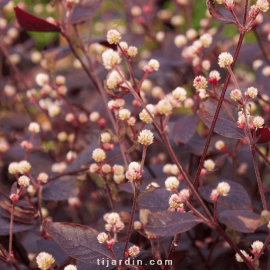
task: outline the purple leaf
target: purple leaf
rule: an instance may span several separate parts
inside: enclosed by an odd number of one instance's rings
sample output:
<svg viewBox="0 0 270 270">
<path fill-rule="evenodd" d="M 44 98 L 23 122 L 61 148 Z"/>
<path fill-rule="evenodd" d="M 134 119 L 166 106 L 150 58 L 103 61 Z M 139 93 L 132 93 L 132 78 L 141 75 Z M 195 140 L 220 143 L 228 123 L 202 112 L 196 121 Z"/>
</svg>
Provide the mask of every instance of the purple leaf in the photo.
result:
<svg viewBox="0 0 270 270">
<path fill-rule="evenodd" d="M 23 223 L 32 223 L 34 219 L 34 211 L 32 207 L 30 208 L 24 209 L 22 208 L 17 205 L 15 206 L 14 215 L 14 220 Z M 10 219 L 12 207 L 11 203 L 7 202 L 9 201 L 2 200 L 1 202 L 0 200 L 0 215 L 3 217 Z"/>
<path fill-rule="evenodd" d="M 215 6 L 215 1 L 213 0 L 207 0 L 207 7 L 210 14 L 212 15 L 213 19 L 219 23 L 224 24 L 237 24 L 234 21 L 228 18 L 221 13 Z"/>
<path fill-rule="evenodd" d="M 202 222 L 202 220 L 194 216 L 190 213 L 182 213 L 165 211 L 161 211 L 159 212 L 152 212 L 148 217 L 148 221 L 146 225 L 145 226 L 145 230 L 157 236 L 168 236 L 173 235 L 187 231 L 191 229 L 197 225 Z"/>
<path fill-rule="evenodd" d="M 42 197 L 44 201 L 49 200 L 56 201 L 65 200 L 72 197 L 76 196 L 78 193 L 78 189 L 75 183 L 75 177 L 73 176 L 64 176 L 60 178 L 52 181 L 51 181 L 45 185 L 44 186 L 42 190 Z"/>
<path fill-rule="evenodd" d="M 75 224 L 67 223 L 63 223 L 44 221 L 43 226 L 44 230 L 55 240 L 68 255 L 76 259 L 87 263 L 96 264 L 98 259 L 105 258 L 113 259 L 111 252 L 107 249 L 106 245 L 98 243 L 97 237 L 99 233 L 95 230 L 86 226 Z"/>
<path fill-rule="evenodd" d="M 57 26 L 37 17 L 30 14 L 24 11 L 18 7 L 15 7 L 14 9 L 17 20 L 20 26 L 26 31 L 46 32 L 59 32 L 61 31 L 60 27 Z"/>
<path fill-rule="evenodd" d="M 203 198 L 207 201 L 212 203 L 214 202 L 210 200 L 210 197 L 212 190 L 216 188 L 219 183 L 224 181 L 228 183 L 229 184 L 231 188 L 228 194 L 228 196 L 223 196 L 219 197 L 218 202 L 220 205 L 231 210 L 245 210 L 252 211 L 252 206 L 251 201 L 248 194 L 244 188 L 239 184 L 235 182 L 228 180 L 219 180 L 211 183 L 204 187 L 200 188 L 200 193 Z"/>
<path fill-rule="evenodd" d="M 101 7 L 103 3 L 103 0 L 82 0 L 81 3 L 76 6 L 71 15 L 70 19 L 70 23 L 74 25 L 75 24 L 79 24 L 84 22 L 88 19 L 89 19 L 95 15 Z"/>
<path fill-rule="evenodd" d="M 178 119 L 175 124 L 172 131 L 172 136 L 173 140 L 177 143 L 187 143 L 192 137 L 195 133 L 197 127 L 199 123 L 200 118 L 195 114 L 191 115 L 184 116 Z"/>
<path fill-rule="evenodd" d="M 214 133 L 215 132 L 225 137 L 236 139 L 245 139 L 245 135 L 243 131 L 239 129 L 237 124 L 229 120 L 219 117 L 218 118 L 214 129 Z M 197 112 L 199 116 L 206 126 L 210 128 L 213 120 L 213 116 L 203 109 L 199 110 Z"/>
<path fill-rule="evenodd" d="M 224 224 L 236 231 L 246 233 L 253 233 L 258 227 L 262 225 L 261 222 L 261 216 L 255 213 L 249 211 L 243 210 L 231 211 L 233 210 L 226 210 L 219 215 L 218 218 L 219 221 Z"/>
<path fill-rule="evenodd" d="M 15 221 L 13 225 L 13 233 L 15 233 L 28 230 L 36 226 L 36 224 L 35 222 L 28 224 L 24 223 L 20 223 Z M 0 235 L 9 235 L 10 233 L 10 219 L 8 219 L 0 217 Z"/>
<path fill-rule="evenodd" d="M 142 193 L 138 198 L 138 205 L 139 209 L 147 209 L 153 212 L 156 211 L 168 210 L 169 206 L 169 200 L 170 196 L 174 193 L 168 191 L 164 188 L 155 188 L 150 191 Z"/>
</svg>

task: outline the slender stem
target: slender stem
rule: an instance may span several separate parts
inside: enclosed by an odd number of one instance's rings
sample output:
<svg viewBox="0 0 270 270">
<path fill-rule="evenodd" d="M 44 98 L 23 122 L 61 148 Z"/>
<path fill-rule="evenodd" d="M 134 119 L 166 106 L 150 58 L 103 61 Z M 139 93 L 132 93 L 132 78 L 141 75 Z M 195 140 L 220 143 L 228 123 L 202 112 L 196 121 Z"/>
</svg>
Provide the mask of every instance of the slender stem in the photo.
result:
<svg viewBox="0 0 270 270">
<path fill-rule="evenodd" d="M 217 107 L 211 126 L 208 135 L 200 162 L 198 168 L 193 185 L 196 189 L 198 184 L 198 183 L 203 164 L 206 157 L 209 146 L 218 117 L 225 95 L 230 79 L 231 75 L 229 74 L 228 74 L 225 81 L 220 98 Z M 234 60 L 231 66 L 232 70 L 234 66 L 240 51 L 245 34 L 246 33 L 241 33 L 240 36 L 235 53 L 234 54 Z"/>
<path fill-rule="evenodd" d="M 10 230 L 9 245 L 9 254 L 12 258 L 13 256 L 12 246 L 13 234 L 13 227 L 14 217 L 15 205 L 13 201 L 12 206 L 11 214 L 10 225 Z"/>
<path fill-rule="evenodd" d="M 206 219 L 196 208 L 192 206 L 192 204 L 187 201 L 185 203 L 187 204 L 188 208 L 190 208 L 194 213 L 196 215 L 204 221 L 204 223 L 208 224 L 208 225 L 210 224 L 209 220 Z"/>
<path fill-rule="evenodd" d="M 245 28 L 246 24 L 247 16 L 248 12 L 249 0 L 246 0 L 245 5 L 244 12 L 243 21 L 243 25 Z"/>
<path fill-rule="evenodd" d="M 145 145 L 143 145 L 143 153 L 141 162 L 140 175 L 142 175 L 143 171 L 143 169 L 145 161 L 146 156 L 147 146 Z"/>
<path fill-rule="evenodd" d="M 219 233 L 230 245 L 241 257 L 250 269 L 255 270 L 257 270 L 254 267 L 247 259 L 240 250 L 235 244 L 232 240 L 222 229 L 218 224 L 216 227 L 216 229 Z"/>
<path fill-rule="evenodd" d="M 103 177 L 105 185 L 109 199 L 112 209 L 113 212 L 115 212 L 115 208 L 111 193 L 109 186 L 105 178 L 106 177 Z"/>
<path fill-rule="evenodd" d="M 167 257 L 167 260 L 171 260 L 173 254 L 180 241 L 181 238 L 181 234 L 178 234 L 174 236 L 174 240 L 172 242 L 169 253 Z M 163 270 L 167 270 L 168 266 L 168 264 L 166 264 Z"/>
<path fill-rule="evenodd" d="M 242 26 L 237 17 L 235 14 L 236 13 L 232 10 L 230 10 L 230 12 L 235 20 L 235 21 L 237 24 L 238 28 L 241 27 L 242 27 Z"/>
<path fill-rule="evenodd" d="M 256 155 L 255 151 L 255 147 L 254 145 L 250 145 L 250 147 L 252 154 L 253 162 L 256 175 L 257 181 L 258 186 L 262 202 L 264 210 L 268 210 L 266 201 L 263 189 L 262 182 L 259 171 Z"/>
<path fill-rule="evenodd" d="M 124 260 L 125 256 L 125 252 L 126 252 L 128 246 L 129 240 L 130 237 L 133 224 L 134 216 L 136 207 L 137 199 L 137 193 L 136 186 L 132 181 L 133 189 L 133 203 L 132 207 L 130 220 L 127 236 L 125 243 L 125 245 L 124 249 L 123 256 L 122 260 Z"/>
</svg>

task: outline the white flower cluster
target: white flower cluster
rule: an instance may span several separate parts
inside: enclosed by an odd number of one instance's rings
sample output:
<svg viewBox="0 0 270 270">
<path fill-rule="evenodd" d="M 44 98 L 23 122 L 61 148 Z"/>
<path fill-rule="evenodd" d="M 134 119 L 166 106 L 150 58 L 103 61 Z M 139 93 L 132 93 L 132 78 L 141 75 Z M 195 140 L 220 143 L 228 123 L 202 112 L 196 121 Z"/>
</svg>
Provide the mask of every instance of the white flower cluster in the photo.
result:
<svg viewBox="0 0 270 270">
<path fill-rule="evenodd" d="M 108 213 L 104 215 L 104 220 L 108 223 L 105 226 L 106 231 L 112 232 L 116 233 L 124 229 L 125 225 L 123 221 L 122 222 L 120 215 L 118 213 L 112 212 L 114 213 Z"/>
</svg>

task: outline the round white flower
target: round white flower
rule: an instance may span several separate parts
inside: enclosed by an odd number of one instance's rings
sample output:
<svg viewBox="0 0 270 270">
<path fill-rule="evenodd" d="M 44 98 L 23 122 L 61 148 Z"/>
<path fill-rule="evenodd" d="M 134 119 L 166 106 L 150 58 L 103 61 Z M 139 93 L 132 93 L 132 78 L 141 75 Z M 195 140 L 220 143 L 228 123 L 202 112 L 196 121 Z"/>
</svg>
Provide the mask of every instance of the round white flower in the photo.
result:
<svg viewBox="0 0 270 270">
<path fill-rule="evenodd" d="M 94 150 L 92 154 L 92 158 L 97 162 L 100 162 L 106 159 L 106 154 L 104 150 L 99 148 L 98 148 Z"/>
<path fill-rule="evenodd" d="M 98 242 L 103 244 L 103 243 L 107 242 L 108 238 L 108 235 L 104 232 L 100 233 L 99 233 L 97 237 Z"/>
<path fill-rule="evenodd" d="M 154 139 L 154 137 L 153 133 L 149 130 L 142 130 L 139 135 L 138 138 L 138 142 L 142 144 L 147 146 L 153 143 Z"/>
<path fill-rule="evenodd" d="M 179 185 L 179 180 L 175 177 L 168 177 L 165 182 L 165 186 L 167 190 L 172 191 L 173 189 L 177 189 Z"/>
<path fill-rule="evenodd" d="M 39 73 L 38 75 L 37 73 L 36 79 L 35 77 L 36 82 L 39 86 L 43 86 L 47 83 L 49 82 L 49 76 L 47 74 L 43 73 Z"/>
<path fill-rule="evenodd" d="M 28 161 L 24 160 L 22 161 L 20 161 L 19 164 L 19 172 L 22 174 L 28 173 L 31 168 L 31 165 Z"/>
<path fill-rule="evenodd" d="M 121 38 L 121 34 L 116 30 L 112 29 L 108 31 L 107 34 L 107 40 L 109 44 L 118 44 Z"/>
<path fill-rule="evenodd" d="M 30 123 L 28 128 L 30 132 L 37 133 L 41 132 L 40 131 L 40 125 L 38 123 L 34 122 Z"/>
<path fill-rule="evenodd" d="M 233 101 L 237 101 L 241 100 L 242 96 L 242 94 L 240 90 L 238 89 L 234 89 L 236 90 L 232 90 L 230 94 L 231 99 L 235 100 Z"/>
<path fill-rule="evenodd" d="M 258 93 L 258 90 L 257 89 L 253 87 L 249 87 L 245 93 L 245 95 L 251 98 L 253 98 L 257 97 Z"/>
<path fill-rule="evenodd" d="M 172 94 L 174 98 L 179 100 L 180 101 L 184 101 L 186 98 L 187 92 L 184 88 L 180 87 L 177 87 L 172 93 Z"/>
<path fill-rule="evenodd" d="M 218 58 L 218 63 L 221 68 L 226 68 L 226 67 L 231 65 L 233 62 L 233 57 L 230 53 L 226 52 L 224 52 L 220 54 Z"/>
<path fill-rule="evenodd" d="M 209 33 L 205 33 L 207 34 L 203 34 L 200 38 L 200 40 L 205 48 L 209 47 L 212 43 L 213 38 L 212 37 Z"/>
<path fill-rule="evenodd" d="M 10 163 L 8 169 L 9 173 L 14 175 L 18 173 L 19 173 L 19 163 L 15 162 L 11 162 L 13 163 Z"/>
<path fill-rule="evenodd" d="M 216 188 L 219 193 L 223 196 L 227 196 L 230 190 L 230 185 L 226 182 L 222 182 L 218 184 L 217 188 Z"/>
<path fill-rule="evenodd" d="M 177 35 L 174 40 L 174 45 L 175 43 L 176 47 L 181 47 L 185 45 L 186 45 L 187 41 L 187 38 L 183 35 Z"/>
<path fill-rule="evenodd" d="M 253 119 L 253 123 L 256 128 L 262 128 L 264 124 L 264 120 L 261 116 L 257 116 Z"/>
<path fill-rule="evenodd" d="M 128 109 L 120 109 L 119 112 L 119 119 L 122 120 L 127 120 L 129 117 L 130 119 L 131 113 Z"/>
<path fill-rule="evenodd" d="M 46 270 L 50 269 L 51 266 L 55 261 L 54 257 L 50 254 L 45 252 L 41 252 L 36 258 L 36 260 L 38 267 L 42 270 Z"/>
<path fill-rule="evenodd" d="M 119 221 L 121 221 L 120 217 L 118 213 L 112 212 L 114 213 L 111 213 L 108 215 L 107 222 L 108 223 L 112 225 L 114 225 Z"/>
<path fill-rule="evenodd" d="M 111 70 L 114 66 L 119 64 L 121 63 L 121 59 L 118 53 L 112 50 L 113 49 L 109 49 L 104 52 L 103 52 L 102 56 L 103 64 L 104 65 L 106 69 Z"/>
<path fill-rule="evenodd" d="M 68 265 L 63 269 L 66 270 L 77 270 L 77 267 L 74 265 Z M 75 0 L 73 0 L 73 1 L 74 1 Z"/>
<path fill-rule="evenodd" d="M 158 61 L 154 59 L 152 59 L 148 62 L 148 66 L 152 68 L 153 70 L 157 71 L 159 69 L 160 65 Z"/>
<path fill-rule="evenodd" d="M 20 186 L 24 186 L 25 187 L 29 186 L 30 182 L 30 181 L 29 177 L 28 177 L 24 175 L 22 176 L 20 176 L 18 180 L 18 185 Z"/>
<path fill-rule="evenodd" d="M 205 169 L 208 169 L 206 170 L 210 171 L 214 170 L 215 166 L 215 164 L 213 160 L 209 159 L 204 161 L 204 165 Z"/>
</svg>

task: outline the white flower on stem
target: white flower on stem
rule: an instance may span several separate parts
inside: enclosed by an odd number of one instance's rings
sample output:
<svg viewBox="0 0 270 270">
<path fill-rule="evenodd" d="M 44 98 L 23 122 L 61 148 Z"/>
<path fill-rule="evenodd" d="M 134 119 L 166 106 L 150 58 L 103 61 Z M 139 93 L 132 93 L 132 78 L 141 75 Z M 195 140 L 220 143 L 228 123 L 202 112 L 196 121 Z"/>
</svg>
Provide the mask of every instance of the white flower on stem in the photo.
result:
<svg viewBox="0 0 270 270">
<path fill-rule="evenodd" d="M 172 177 L 168 177 L 165 182 L 165 186 L 167 190 L 172 191 L 173 189 L 177 189 L 179 185 L 179 181 L 176 177 L 170 176 Z"/>
<path fill-rule="evenodd" d="M 269 77 L 270 75 L 270 66 L 267 66 L 262 69 L 262 73 L 264 76 Z"/>
<path fill-rule="evenodd" d="M 269 9 L 269 4 L 267 0 L 257 0 L 256 5 L 256 6 L 260 11 L 265 12 Z"/>
<path fill-rule="evenodd" d="M 25 187 L 29 186 L 30 182 L 30 181 L 29 177 L 28 177 L 24 175 L 22 176 L 20 176 L 18 180 L 18 185 L 21 186 Z"/>
<path fill-rule="evenodd" d="M 185 45 L 186 45 L 187 41 L 187 38 L 183 35 L 177 35 L 174 40 L 174 45 L 175 43 L 176 47 L 181 47 Z"/>
<path fill-rule="evenodd" d="M 218 58 L 218 63 L 221 68 L 225 68 L 229 66 L 233 63 L 233 57 L 230 53 L 226 52 L 224 52 L 220 54 Z"/>
<path fill-rule="evenodd" d="M 120 217 L 118 213 L 112 212 L 114 213 L 110 213 L 107 218 L 106 222 L 112 225 L 114 225 L 119 221 L 121 221 Z"/>
<path fill-rule="evenodd" d="M 109 164 L 105 164 L 103 165 L 102 165 L 101 169 L 103 173 L 107 174 L 110 173 L 111 173 L 111 166 Z"/>
<path fill-rule="evenodd" d="M 171 174 L 171 172 L 172 164 L 165 164 L 163 167 L 163 172 L 167 174 Z"/>
<path fill-rule="evenodd" d="M 94 163 L 90 165 L 89 169 L 90 173 L 94 173 L 98 171 L 99 170 L 99 166 L 95 163 Z"/>
<path fill-rule="evenodd" d="M 209 75 L 209 83 L 212 84 L 217 84 L 217 83 L 220 79 L 221 77 L 219 72 L 215 70 L 214 70 L 210 72 Z"/>
<path fill-rule="evenodd" d="M 121 34 L 116 30 L 112 29 L 108 31 L 107 34 L 107 40 L 109 44 L 118 44 L 121 38 Z"/>
<path fill-rule="evenodd" d="M 205 77 L 201 76 L 197 76 L 197 78 L 196 76 L 193 82 L 193 87 L 194 85 L 195 89 L 199 90 L 200 89 L 206 89 L 207 87 L 207 81 Z"/>
<path fill-rule="evenodd" d="M 102 244 L 106 242 L 107 242 L 108 238 L 108 235 L 104 232 L 100 233 L 99 233 L 97 237 L 98 242 Z"/>
<path fill-rule="evenodd" d="M 253 125 L 257 128 L 263 128 L 264 124 L 264 119 L 260 116 L 256 116 L 253 120 Z"/>
<path fill-rule="evenodd" d="M 220 140 L 215 143 L 215 148 L 218 150 L 222 150 L 225 146 L 225 145 L 224 141 Z"/>
<path fill-rule="evenodd" d="M 98 148 L 94 150 L 92 154 L 92 158 L 97 162 L 100 162 L 106 159 L 106 154 L 104 150 L 99 148 Z"/>
<path fill-rule="evenodd" d="M 69 151 L 66 155 L 66 158 L 68 162 L 70 162 L 76 159 L 77 157 L 77 153 L 73 151 Z"/>
<path fill-rule="evenodd" d="M 38 267 L 42 270 L 46 270 L 50 269 L 51 266 L 55 261 L 54 257 L 50 254 L 45 252 L 41 252 L 36 258 L 36 260 Z"/>
<path fill-rule="evenodd" d="M 172 194 L 170 198 L 169 199 L 169 203 L 170 207 L 174 208 L 178 208 L 182 202 L 180 197 L 176 194 Z"/>
<path fill-rule="evenodd" d="M 246 96 L 252 98 L 253 98 L 257 97 L 258 93 L 258 90 L 257 89 L 253 87 L 249 87 L 245 93 Z"/>
<path fill-rule="evenodd" d="M 36 192 L 36 188 L 32 185 L 29 185 L 27 189 L 27 191 L 30 197 L 31 196 L 35 196 Z"/>
<path fill-rule="evenodd" d="M 204 34 L 200 37 L 200 40 L 205 48 L 209 47 L 212 43 L 213 37 L 208 33 Z"/>
<path fill-rule="evenodd" d="M 39 179 L 37 180 L 43 183 L 47 183 L 48 182 L 48 178 L 49 178 L 48 174 L 44 173 L 46 172 L 43 172 L 39 173 L 39 174 L 37 179 Z"/>
<path fill-rule="evenodd" d="M 188 29 L 186 32 L 186 35 L 187 39 L 192 40 L 196 38 L 197 36 L 197 31 L 195 29 L 191 28 L 192 29 Z"/>
<path fill-rule="evenodd" d="M 132 257 L 136 257 L 139 253 L 140 252 L 140 248 L 139 247 L 134 245 L 135 246 L 130 247 L 128 251 L 130 256 Z"/>
<path fill-rule="evenodd" d="M 138 53 L 138 49 L 136 47 L 132 46 L 130 46 L 127 51 L 127 54 L 131 57 L 135 57 Z"/>
<path fill-rule="evenodd" d="M 109 143 L 110 142 L 112 138 L 110 133 L 108 132 L 103 132 L 102 134 L 101 132 L 100 138 L 101 142 L 105 143 Z"/>
<path fill-rule="evenodd" d="M 187 98 L 184 102 L 184 107 L 190 109 L 194 106 L 194 100 L 191 98 Z"/>
<path fill-rule="evenodd" d="M 119 112 L 119 119 L 122 120 L 126 120 L 130 118 L 131 114 L 131 112 L 127 109 L 120 109 Z"/>
<path fill-rule="evenodd" d="M 164 99 L 160 100 L 156 106 L 157 112 L 160 114 L 168 115 L 171 114 L 173 108 L 169 101 L 167 99 Z"/>
<path fill-rule="evenodd" d="M 149 130 L 142 130 L 139 135 L 138 138 L 138 142 L 144 145 L 148 146 L 153 143 L 154 139 L 154 137 L 153 133 Z"/>
<path fill-rule="evenodd" d="M 15 162 L 11 162 L 13 163 L 10 163 L 8 169 L 9 173 L 14 175 L 18 173 L 19 173 L 19 163 Z"/>
<path fill-rule="evenodd" d="M 6 86 L 5 84 L 4 90 L 5 94 L 10 97 L 16 94 L 17 91 L 15 87 L 11 85 L 7 84 Z"/>
<path fill-rule="evenodd" d="M 60 75 L 56 76 L 56 77 L 55 81 L 57 85 L 64 85 L 66 81 L 66 80 L 65 76 L 61 75 Z"/>
<path fill-rule="evenodd" d="M 120 174 L 118 175 L 114 174 L 113 177 L 113 181 L 114 179 L 115 183 L 119 184 L 123 182 L 124 182 L 125 178 L 125 175 L 124 174 Z"/>
<path fill-rule="evenodd" d="M 117 108 L 123 108 L 125 105 L 125 100 L 120 98 L 118 99 L 116 99 L 115 102 L 114 106 Z"/>
<path fill-rule="evenodd" d="M 196 92 L 198 93 L 200 98 L 203 100 L 204 100 L 209 96 L 206 91 L 205 89 L 198 89 Z"/>
<path fill-rule="evenodd" d="M 53 118 L 54 117 L 55 117 L 60 114 L 61 110 L 61 109 L 58 105 L 54 104 L 53 104 L 49 106 L 48 109 L 49 116 Z"/>
<path fill-rule="evenodd" d="M 230 94 L 231 99 L 235 100 L 233 101 L 237 101 L 241 100 L 242 94 L 240 90 L 238 89 L 234 89 L 236 90 L 232 90 Z"/>
<path fill-rule="evenodd" d="M 113 171 L 115 175 L 120 175 L 124 174 L 124 167 L 122 165 L 118 165 L 116 163 L 113 167 Z"/>
<path fill-rule="evenodd" d="M 235 4 L 234 4 L 233 0 L 225 0 L 225 3 L 224 3 L 228 10 L 230 10 L 234 9 Z"/>
<path fill-rule="evenodd" d="M 159 69 L 160 65 L 158 61 L 154 59 L 152 59 L 148 62 L 148 66 L 154 70 L 157 71 Z"/>
<path fill-rule="evenodd" d="M 241 252 L 244 256 L 244 257 L 248 259 L 248 261 L 252 261 L 252 257 L 249 256 L 246 251 L 242 250 L 240 250 Z M 240 262 L 244 262 L 244 261 L 241 256 L 237 253 L 236 252 L 235 257 L 236 261 Z"/>
<path fill-rule="evenodd" d="M 171 173 L 175 175 L 178 175 L 180 172 L 176 164 L 171 165 L 171 166 L 170 170 L 171 168 Z"/>
<path fill-rule="evenodd" d="M 28 161 L 24 160 L 22 161 L 20 161 L 19 164 L 19 172 L 22 174 L 28 173 L 31 168 L 31 165 Z"/>
<path fill-rule="evenodd" d="M 104 65 L 106 69 L 111 70 L 114 66 L 119 64 L 121 63 L 121 59 L 118 53 L 111 49 L 109 49 L 104 52 L 103 52 L 102 56 L 103 64 Z"/>
<path fill-rule="evenodd" d="M 112 89 L 116 89 L 119 84 L 123 82 L 122 78 L 118 72 L 114 70 L 109 74 L 107 81 L 106 79 L 106 82 L 107 86 Z"/>
<path fill-rule="evenodd" d="M 37 73 L 36 79 L 35 77 L 36 82 L 39 86 L 43 86 L 47 83 L 49 82 L 49 76 L 47 74 L 43 73 L 39 73 L 38 75 Z"/>
<path fill-rule="evenodd" d="M 142 227 L 142 223 L 139 221 L 134 221 L 134 229 L 136 230 L 140 230 Z"/>
<path fill-rule="evenodd" d="M 67 133 L 63 131 L 59 133 L 58 132 L 57 139 L 62 142 L 66 141 L 67 137 Z"/>
<path fill-rule="evenodd" d="M 251 252 L 254 254 L 258 254 L 261 250 L 262 249 L 264 244 L 263 243 L 263 242 L 256 240 L 258 241 L 254 241 L 252 245 L 251 244 L 252 250 Z"/>
<path fill-rule="evenodd" d="M 58 163 L 54 163 L 51 168 L 52 172 L 59 173 L 63 172 L 67 167 L 67 164 L 64 162 L 60 162 Z"/>
<path fill-rule="evenodd" d="M 135 171 L 139 171 L 141 167 L 140 163 L 136 162 L 131 162 L 128 167 L 129 170 Z"/>
<path fill-rule="evenodd" d="M 249 16 L 250 17 L 255 19 L 259 13 L 260 11 L 257 7 L 256 5 L 253 5 L 250 7 Z"/>
<path fill-rule="evenodd" d="M 211 193 L 210 198 L 212 201 L 217 201 L 218 197 L 221 195 L 217 189 L 213 189 Z"/>
<path fill-rule="evenodd" d="M 126 51 L 128 49 L 128 45 L 127 42 L 123 42 L 123 41 L 119 43 L 119 45 L 123 51 Z M 118 52 L 120 54 L 123 52 L 119 49 Z"/>
<path fill-rule="evenodd" d="M 207 71 L 209 70 L 211 66 L 211 62 L 208 60 L 204 60 L 204 62 L 203 60 L 201 64 L 203 69 Z"/>
<path fill-rule="evenodd" d="M 185 201 L 189 198 L 190 194 L 189 189 L 182 189 L 179 194 L 181 199 L 183 200 L 181 201 Z"/>
<path fill-rule="evenodd" d="M 121 221 L 117 221 L 115 225 L 115 228 L 118 232 L 119 231 L 123 230 L 125 226 L 123 222 Z"/>
<path fill-rule="evenodd" d="M 230 190 L 230 185 L 226 182 L 222 182 L 218 184 L 217 188 L 216 188 L 219 193 L 223 196 L 227 196 Z"/>
<path fill-rule="evenodd" d="M 256 59 L 258 60 L 255 60 L 252 64 L 253 69 L 256 71 L 258 69 L 263 65 L 263 61 L 260 59 Z"/>
<path fill-rule="evenodd" d="M 205 169 L 208 169 L 206 170 L 210 171 L 214 170 L 215 166 L 215 162 L 211 159 L 206 160 L 204 161 L 204 165 Z"/>
<path fill-rule="evenodd" d="M 183 101 L 185 100 L 187 95 L 187 91 L 183 88 L 181 87 L 177 87 L 172 93 L 172 94 L 174 98 L 180 100 L 178 101 Z"/>
<path fill-rule="evenodd" d="M 34 122 L 30 123 L 28 128 L 30 132 L 37 133 L 41 132 L 40 131 L 40 125 L 38 123 Z"/>
</svg>

